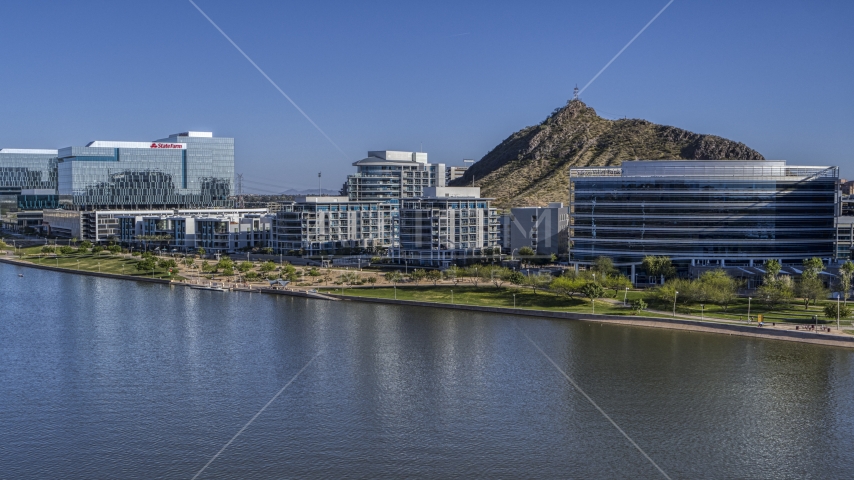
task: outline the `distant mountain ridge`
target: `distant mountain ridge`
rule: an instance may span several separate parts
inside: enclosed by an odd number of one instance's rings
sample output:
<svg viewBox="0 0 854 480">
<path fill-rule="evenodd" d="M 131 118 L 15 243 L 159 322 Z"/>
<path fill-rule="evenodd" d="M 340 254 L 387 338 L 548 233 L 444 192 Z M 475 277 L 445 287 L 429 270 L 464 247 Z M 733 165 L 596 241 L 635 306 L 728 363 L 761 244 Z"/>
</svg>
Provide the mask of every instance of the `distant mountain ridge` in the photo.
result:
<svg viewBox="0 0 854 480">
<path fill-rule="evenodd" d="M 607 120 L 597 115 L 595 110 L 579 100 L 571 100 L 564 107 L 557 109 L 539 125 L 527 127 L 511 135 L 469 168 L 463 177 L 452 182 L 456 186 L 471 186 L 473 176 L 475 185 L 481 187 L 482 196 L 495 199 L 495 206 L 502 207 L 545 205 L 550 202 L 568 202 L 568 171 L 570 167 L 605 166 L 619 166 L 623 160 L 711 160 L 726 159 L 765 160 L 761 154 L 743 144 L 717 136 L 699 134 L 675 127 L 661 125 L 638 119 Z"/>
</svg>

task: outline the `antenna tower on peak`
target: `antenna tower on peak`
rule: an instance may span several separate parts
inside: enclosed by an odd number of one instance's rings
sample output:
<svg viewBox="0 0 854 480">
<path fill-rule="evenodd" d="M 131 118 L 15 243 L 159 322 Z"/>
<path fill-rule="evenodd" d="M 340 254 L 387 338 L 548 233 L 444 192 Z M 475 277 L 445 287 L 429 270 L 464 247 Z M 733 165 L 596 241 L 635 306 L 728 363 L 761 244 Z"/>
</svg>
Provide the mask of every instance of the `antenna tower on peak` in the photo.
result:
<svg viewBox="0 0 854 480">
<path fill-rule="evenodd" d="M 243 187 L 243 174 L 238 172 L 237 176 L 237 180 L 236 191 L 238 199 L 238 208 L 244 208 Z"/>
<path fill-rule="evenodd" d="M 573 91 L 574 96 L 573 99 L 577 101 L 577 100 L 579 100 L 578 94 L 579 96 L 579 89 L 577 85 L 577 83 Z"/>
</svg>

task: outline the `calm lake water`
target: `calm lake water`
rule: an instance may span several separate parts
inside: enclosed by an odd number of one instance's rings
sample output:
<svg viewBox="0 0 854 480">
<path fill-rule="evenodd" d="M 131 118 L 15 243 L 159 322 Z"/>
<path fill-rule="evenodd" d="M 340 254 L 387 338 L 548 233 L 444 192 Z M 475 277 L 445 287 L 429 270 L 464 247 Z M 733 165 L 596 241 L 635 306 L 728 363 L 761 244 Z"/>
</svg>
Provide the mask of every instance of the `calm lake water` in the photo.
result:
<svg viewBox="0 0 854 480">
<path fill-rule="evenodd" d="M 757 339 L 431 309 L 311 300 L 243 293 L 218 293 L 56 273 L 0 264 L 0 478 L 191 478 L 316 355 L 315 359 L 198 478 L 665 478 L 523 335 L 527 334 L 571 378 L 672 478 L 854 478 L 854 351 Z"/>
</svg>

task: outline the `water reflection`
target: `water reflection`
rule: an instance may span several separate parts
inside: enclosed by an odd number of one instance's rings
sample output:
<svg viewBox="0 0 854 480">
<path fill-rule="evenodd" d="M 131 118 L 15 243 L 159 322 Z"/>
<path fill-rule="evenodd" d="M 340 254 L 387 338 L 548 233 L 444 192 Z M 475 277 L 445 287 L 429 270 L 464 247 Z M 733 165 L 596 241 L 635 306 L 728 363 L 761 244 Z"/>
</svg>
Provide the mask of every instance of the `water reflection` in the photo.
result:
<svg viewBox="0 0 854 480">
<path fill-rule="evenodd" d="M 528 342 L 513 325 L 515 321 L 673 477 L 776 478 L 849 478 L 854 471 L 850 442 L 854 439 L 852 357 L 848 350 L 737 337 L 344 302 L 327 302 L 252 294 L 207 292 L 29 270 L 21 280 L 16 266 L 0 265 L 0 422 L 0 472 L 11 478 L 190 477 L 318 351 L 324 352 L 205 472 L 203 478 L 328 477 L 417 477 L 656 478 L 657 472 Z"/>
</svg>

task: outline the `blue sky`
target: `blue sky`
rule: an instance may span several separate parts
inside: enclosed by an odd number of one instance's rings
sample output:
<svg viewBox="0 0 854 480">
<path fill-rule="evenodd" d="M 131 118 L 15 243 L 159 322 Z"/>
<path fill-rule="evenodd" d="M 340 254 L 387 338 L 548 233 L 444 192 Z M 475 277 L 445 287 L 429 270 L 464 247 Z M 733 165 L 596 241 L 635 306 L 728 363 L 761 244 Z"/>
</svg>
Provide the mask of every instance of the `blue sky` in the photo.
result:
<svg viewBox="0 0 854 480">
<path fill-rule="evenodd" d="M 268 193 L 291 187 L 315 187 L 318 171 L 323 171 L 324 187 L 340 186 L 354 161 L 378 149 L 425 150 L 432 161 L 461 165 L 464 158 L 478 159 L 514 131 L 539 122 L 570 98 L 575 84 L 582 86 L 666 4 L 665 0 L 557 2 L 233 2 L 197 0 L 197 4 L 345 151 L 346 157 L 321 136 L 187 1 L 103 2 L 0 1 L 0 66 L 0 146 L 12 148 L 57 148 L 96 140 L 148 140 L 187 130 L 207 130 L 236 139 L 236 170 L 245 174 L 247 190 Z M 843 176 L 854 177 L 854 28 L 854 2 L 714 1 L 676 0 L 587 90 L 581 98 L 606 118 L 639 118 L 744 142 L 770 159 L 787 159 L 791 164 L 841 165 Z"/>
</svg>

